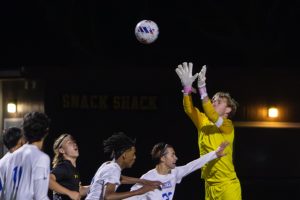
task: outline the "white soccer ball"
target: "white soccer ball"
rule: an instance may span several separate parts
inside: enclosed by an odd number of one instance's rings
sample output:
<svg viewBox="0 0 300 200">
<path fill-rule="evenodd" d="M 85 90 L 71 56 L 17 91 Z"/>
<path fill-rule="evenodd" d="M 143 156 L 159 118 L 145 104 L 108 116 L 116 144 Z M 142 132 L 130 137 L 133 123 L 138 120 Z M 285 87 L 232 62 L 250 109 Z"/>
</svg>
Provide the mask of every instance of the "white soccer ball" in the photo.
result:
<svg viewBox="0 0 300 200">
<path fill-rule="evenodd" d="M 135 34 L 138 41 L 144 44 L 149 44 L 155 41 L 157 38 L 159 34 L 159 29 L 156 23 L 150 20 L 142 20 L 136 25 L 135 30 Z"/>
</svg>

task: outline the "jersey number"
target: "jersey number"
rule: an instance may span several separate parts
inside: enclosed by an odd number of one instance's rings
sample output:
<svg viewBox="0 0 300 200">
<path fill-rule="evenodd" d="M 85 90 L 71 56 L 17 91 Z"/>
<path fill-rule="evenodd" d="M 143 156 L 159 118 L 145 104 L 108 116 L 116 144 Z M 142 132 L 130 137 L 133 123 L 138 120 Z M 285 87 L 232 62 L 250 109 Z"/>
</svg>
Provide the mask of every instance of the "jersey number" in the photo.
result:
<svg viewBox="0 0 300 200">
<path fill-rule="evenodd" d="M 167 192 L 169 193 L 163 193 L 162 196 L 164 200 L 169 200 L 172 194 L 172 192 Z"/>
<path fill-rule="evenodd" d="M 22 166 L 16 166 L 13 170 L 13 190 L 14 190 L 13 192 L 18 190 L 18 187 L 20 183 L 20 181 L 22 174 Z"/>
</svg>

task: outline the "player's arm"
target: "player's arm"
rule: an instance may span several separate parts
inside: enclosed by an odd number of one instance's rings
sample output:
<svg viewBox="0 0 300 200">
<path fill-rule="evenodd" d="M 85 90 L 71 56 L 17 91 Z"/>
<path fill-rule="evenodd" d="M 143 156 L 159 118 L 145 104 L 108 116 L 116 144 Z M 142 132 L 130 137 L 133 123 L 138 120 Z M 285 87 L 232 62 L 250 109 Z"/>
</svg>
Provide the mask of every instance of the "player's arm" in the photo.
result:
<svg viewBox="0 0 300 200">
<path fill-rule="evenodd" d="M 203 117 L 203 113 L 202 113 L 197 109 L 199 108 L 194 107 L 191 95 L 190 94 L 186 95 L 184 93 L 183 100 L 183 105 L 185 113 L 187 114 L 192 121 L 193 123 L 197 128 L 198 129 L 202 126 L 201 124 Z"/>
<path fill-rule="evenodd" d="M 66 188 L 61 185 L 56 181 L 56 177 L 55 175 L 51 173 L 50 176 L 49 188 L 54 191 L 60 194 L 66 195 L 70 197 L 70 199 L 75 200 L 79 200 L 80 198 L 80 193 L 75 191 L 70 190 Z"/>
<path fill-rule="evenodd" d="M 199 169 L 207 163 L 217 158 L 219 158 L 226 155 L 224 152 L 224 150 L 229 144 L 229 142 L 224 142 L 214 151 L 212 151 L 206 154 L 195 160 L 194 160 L 183 166 L 177 167 L 176 169 L 178 173 L 177 174 L 177 178 L 180 180 L 184 177 L 193 172 Z"/>
<path fill-rule="evenodd" d="M 136 184 L 147 185 L 160 186 L 162 183 L 159 181 L 152 181 L 144 179 L 137 178 L 125 176 L 121 175 L 121 184 Z"/>
<path fill-rule="evenodd" d="M 47 179 L 37 179 L 39 180 L 34 180 L 34 199 L 45 200 L 49 200 L 48 195 L 48 188 L 47 188 L 43 186 L 48 185 L 48 184 L 44 182 L 49 180 Z"/>
<path fill-rule="evenodd" d="M 221 117 L 215 110 L 208 96 L 206 86 L 206 66 L 204 65 L 199 73 L 198 78 L 198 87 L 199 91 L 202 101 L 203 108 L 205 113 L 209 120 L 213 122 L 219 129 L 222 133 L 232 133 L 233 129 L 233 126 L 231 120 Z"/>
<path fill-rule="evenodd" d="M 45 155 L 41 155 L 36 161 L 34 164 L 35 164 L 35 166 L 32 171 L 33 185 L 33 187 L 34 199 L 45 200 L 49 200 L 48 196 L 49 182 L 49 173 L 50 159 L 49 157 Z"/>
<path fill-rule="evenodd" d="M 84 186 L 80 185 L 79 192 L 81 197 L 82 197 L 86 196 L 89 190 L 90 186 L 91 185 L 88 185 Z"/>
<path fill-rule="evenodd" d="M 142 187 L 138 189 L 133 191 L 123 192 L 116 192 L 115 190 L 116 186 L 115 184 L 107 183 L 105 189 L 104 196 L 104 200 L 119 200 L 134 196 L 139 195 L 141 195 L 147 192 L 152 191 L 158 188 L 159 187 L 149 185 L 145 185 Z"/>
<path fill-rule="evenodd" d="M 183 105 L 185 113 L 190 117 L 196 127 L 199 128 L 201 120 L 201 114 L 199 110 L 195 107 L 194 106 L 192 99 L 191 94 L 194 90 L 192 86 L 193 82 L 194 82 L 198 75 L 199 74 L 192 75 L 193 64 L 192 63 L 188 63 L 188 65 L 186 62 L 181 65 L 178 65 L 178 66 L 175 70 L 177 74 L 181 81 L 181 83 L 183 87 Z"/>
<path fill-rule="evenodd" d="M 34 199 L 45 200 L 49 200 L 48 195 L 49 177 L 49 173 L 50 159 L 48 156 L 44 155 L 42 155 L 36 161 L 35 166 L 33 169 L 32 175 L 33 181 L 33 187 Z"/>
</svg>

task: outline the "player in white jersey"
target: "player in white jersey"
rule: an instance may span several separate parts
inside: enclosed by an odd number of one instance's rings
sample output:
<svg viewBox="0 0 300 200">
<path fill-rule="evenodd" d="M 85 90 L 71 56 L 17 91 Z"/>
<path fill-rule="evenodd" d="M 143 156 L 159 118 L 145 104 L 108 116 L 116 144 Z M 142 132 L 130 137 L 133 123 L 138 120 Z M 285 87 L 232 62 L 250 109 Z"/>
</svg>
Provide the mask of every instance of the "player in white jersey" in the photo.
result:
<svg viewBox="0 0 300 200">
<path fill-rule="evenodd" d="M 180 183 L 183 177 L 184 177 L 198 169 L 199 169 L 208 162 L 225 155 L 223 151 L 229 143 L 227 142 L 223 142 L 218 149 L 202 156 L 199 158 L 183 166 L 176 167 L 176 163 L 177 159 L 174 148 L 171 145 L 163 143 L 159 143 L 154 146 L 151 153 L 153 160 L 157 162 L 157 164 L 155 168 L 149 171 L 140 178 L 150 180 L 156 180 L 162 182 L 161 190 L 156 189 L 156 190 L 145 193 L 145 194 L 128 198 L 125 200 L 172 200 L 174 196 L 176 184 Z M 136 183 L 131 189 L 131 191 L 135 191 L 142 186 Z"/>
<path fill-rule="evenodd" d="M 20 128 L 15 127 L 11 127 L 3 131 L 3 142 L 6 147 L 8 150 L 8 151 L 0 160 L 0 200 L 4 198 L 3 196 L 4 194 L 4 179 L 6 171 L 6 166 L 9 161 L 9 158 L 12 153 L 19 148 L 24 144 L 24 141 L 22 131 Z"/>
<path fill-rule="evenodd" d="M 10 157 L 9 162 L 7 166 L 6 172 L 5 191 L 5 200 L 47 200 L 49 199 L 47 195 L 48 191 L 49 182 L 50 164 L 50 160 L 49 156 L 41 151 L 45 137 L 47 136 L 49 129 L 49 118 L 45 114 L 37 112 L 32 112 L 25 115 L 23 121 L 23 129 L 25 138 L 27 143 L 13 153 Z"/>
<path fill-rule="evenodd" d="M 90 190 L 87 195 L 86 200 L 97 200 L 110 199 L 119 200 L 136 195 L 140 195 L 158 188 L 161 183 L 156 181 L 149 181 L 130 177 L 122 176 L 121 173 L 122 169 L 127 168 L 131 168 L 136 158 L 135 153 L 135 141 L 132 140 L 123 133 L 118 133 L 111 136 L 111 137 L 104 141 L 104 152 L 109 153 L 113 159 L 112 161 L 106 162 L 101 165 L 97 171 L 92 181 L 90 186 Z M 142 184 L 141 188 L 135 191 L 121 192 L 115 192 L 120 184 L 133 184 L 138 183 Z"/>
</svg>

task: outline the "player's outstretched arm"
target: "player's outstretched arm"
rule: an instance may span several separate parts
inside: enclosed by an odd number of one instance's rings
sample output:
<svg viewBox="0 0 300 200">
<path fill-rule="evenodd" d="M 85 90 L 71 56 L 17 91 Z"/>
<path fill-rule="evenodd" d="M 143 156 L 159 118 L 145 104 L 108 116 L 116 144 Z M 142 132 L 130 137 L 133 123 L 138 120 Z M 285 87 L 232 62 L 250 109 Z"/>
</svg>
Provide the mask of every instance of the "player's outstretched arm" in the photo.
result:
<svg viewBox="0 0 300 200">
<path fill-rule="evenodd" d="M 226 155 L 224 152 L 224 150 L 229 144 L 229 142 L 224 142 L 214 151 L 212 151 L 206 154 L 195 160 L 194 160 L 183 166 L 178 167 L 176 168 L 177 172 L 177 179 L 179 180 L 191 173 L 199 169 L 207 163 L 217 158 L 219 158 Z"/>
<path fill-rule="evenodd" d="M 201 98 L 204 102 L 209 100 L 206 88 L 206 72 L 207 70 L 206 65 L 204 65 L 198 75 L 198 79 L 197 84 L 198 88 Z"/>
<path fill-rule="evenodd" d="M 133 191 L 123 192 L 115 192 L 116 185 L 108 183 L 106 186 L 105 194 L 104 196 L 104 200 L 119 200 L 134 196 L 139 195 L 141 195 L 150 191 L 152 191 L 156 189 L 158 189 L 159 188 L 155 186 L 145 185 L 142 187 L 138 189 Z"/>
<path fill-rule="evenodd" d="M 138 184 L 145 185 L 160 186 L 162 183 L 159 181 L 154 181 L 143 179 L 131 177 L 121 175 L 121 184 L 136 184 L 136 183 Z"/>
</svg>

